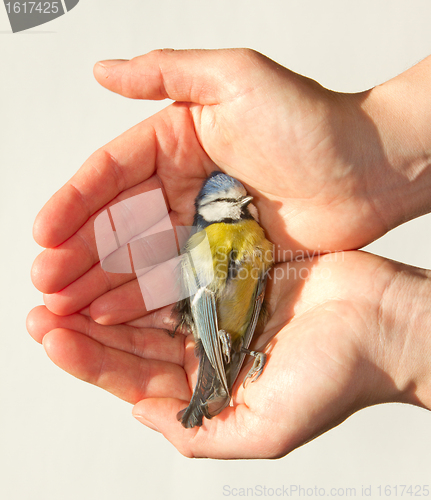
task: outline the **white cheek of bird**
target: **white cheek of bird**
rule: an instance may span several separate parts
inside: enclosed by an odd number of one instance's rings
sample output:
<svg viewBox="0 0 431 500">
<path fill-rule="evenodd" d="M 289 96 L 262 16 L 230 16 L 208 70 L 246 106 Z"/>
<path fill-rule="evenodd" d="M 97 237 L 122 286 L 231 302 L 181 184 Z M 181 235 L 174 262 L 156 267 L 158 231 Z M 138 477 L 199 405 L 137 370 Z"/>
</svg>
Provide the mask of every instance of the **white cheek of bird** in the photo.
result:
<svg viewBox="0 0 431 500">
<path fill-rule="evenodd" d="M 226 219 L 239 220 L 241 216 L 241 206 L 237 205 L 225 200 L 220 201 L 214 201 L 206 205 L 202 206 L 199 210 L 200 215 L 208 222 L 215 222 Z"/>
</svg>

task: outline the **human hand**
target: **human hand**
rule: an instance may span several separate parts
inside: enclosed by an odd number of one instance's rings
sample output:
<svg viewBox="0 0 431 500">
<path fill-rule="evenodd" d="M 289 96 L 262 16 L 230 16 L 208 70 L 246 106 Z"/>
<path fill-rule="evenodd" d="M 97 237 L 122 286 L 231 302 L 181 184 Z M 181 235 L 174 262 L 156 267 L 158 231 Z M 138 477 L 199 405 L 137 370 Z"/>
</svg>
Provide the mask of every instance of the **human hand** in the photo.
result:
<svg viewBox="0 0 431 500">
<path fill-rule="evenodd" d="M 387 105 L 386 95 L 379 88 L 367 93 L 346 95 L 330 91 L 250 50 L 223 50 L 219 51 L 156 51 L 129 61 L 98 64 L 95 68 L 96 79 L 106 87 L 129 97 L 152 99 L 172 98 L 180 101 L 133 128 L 92 155 L 75 176 L 44 207 L 35 222 L 34 234 L 37 242 L 49 249 L 36 260 L 32 274 L 35 286 L 47 294 L 44 302 L 57 314 L 71 314 L 91 304 L 90 315 L 99 322 L 109 323 L 121 322 L 141 316 L 146 308 L 136 292 L 137 283 L 128 276 L 109 275 L 101 270 L 95 245 L 93 225 L 95 217 L 100 210 L 125 198 L 159 187 L 163 188 L 174 224 L 190 224 L 193 216 L 193 201 L 204 179 L 217 166 L 244 182 L 253 196 L 268 238 L 275 244 L 277 261 L 291 260 L 305 251 L 320 252 L 357 248 L 376 238 L 398 223 L 428 209 L 421 196 L 427 198 L 427 180 L 418 174 L 421 165 L 415 161 L 415 175 L 400 171 L 398 161 L 407 161 L 398 138 L 402 131 L 412 151 L 420 138 L 412 138 L 407 131 L 389 129 L 381 108 Z M 397 152 L 382 140 L 389 136 Z"/>
<path fill-rule="evenodd" d="M 95 77 L 106 88 L 125 96 L 141 99 L 170 99 L 186 102 L 197 138 L 204 151 L 222 170 L 246 183 L 255 200 L 269 239 L 282 249 L 292 252 L 305 249 L 330 251 L 360 248 L 399 224 L 431 210 L 428 193 L 431 186 L 430 159 L 431 153 L 431 117 L 422 104 L 431 98 L 426 92 L 431 75 L 431 57 L 394 79 L 367 92 L 348 94 L 330 91 L 309 79 L 294 73 L 252 50 L 233 49 L 212 51 L 156 51 L 129 61 L 109 61 L 95 66 Z"/>
<path fill-rule="evenodd" d="M 143 423 L 161 432 L 184 455 L 192 457 L 236 458 L 272 458 L 279 457 L 340 423 L 354 412 L 369 405 L 393 401 L 413 403 L 430 408 L 430 361 L 422 354 L 430 350 L 428 306 L 431 292 L 429 272 L 413 268 L 362 252 L 332 253 L 309 260 L 278 265 L 269 277 L 267 294 L 269 319 L 264 331 L 256 340 L 257 348 L 264 346 L 268 356 L 264 371 L 257 381 L 242 387 L 242 381 L 250 366 L 244 366 L 233 391 L 233 405 L 211 420 L 204 419 L 202 427 L 185 430 L 174 416 L 186 406 L 195 383 L 197 366 L 191 337 L 178 334 L 172 339 L 166 332 L 169 308 L 155 312 L 128 324 L 104 327 L 82 313 L 60 318 L 41 306 L 33 310 L 28 319 L 28 329 L 36 340 L 43 343 L 50 358 L 63 369 L 77 377 L 97 385 L 135 405 L 132 413 Z"/>
<path fill-rule="evenodd" d="M 159 416 L 170 404 L 175 413 L 180 402 L 171 399 L 170 384 L 175 388 L 174 398 L 188 399 L 191 391 L 184 373 L 191 374 L 194 368 L 181 369 L 182 359 L 197 364 L 192 355 L 176 358 L 160 338 L 136 329 L 152 326 L 164 327 L 162 312 L 147 315 L 137 282 L 131 275 L 114 275 L 103 271 L 99 263 L 94 238 L 94 219 L 101 210 L 123 199 L 160 187 L 164 190 L 173 224 L 190 224 L 193 212 L 193 201 L 204 179 L 217 165 L 246 183 L 260 212 L 262 224 L 270 240 L 294 257 L 303 249 L 330 250 L 360 246 L 382 234 L 390 227 L 419 212 L 400 196 L 421 184 L 419 195 L 428 188 L 422 176 L 402 176 L 396 168 L 400 156 L 381 146 L 381 114 L 369 94 L 347 96 L 332 93 L 250 51 L 207 53 L 153 53 L 128 63 L 112 66 L 103 82 L 106 87 L 135 97 L 162 98 L 167 95 L 192 102 L 176 103 L 130 130 L 92 155 L 79 171 L 47 204 L 37 218 L 34 231 L 36 241 L 47 248 L 36 261 L 31 274 L 35 285 L 46 293 L 44 301 L 53 313 L 68 315 L 89 307 L 84 313 L 61 318 L 40 307 L 29 315 L 29 329 L 36 338 L 42 338 L 49 354 L 60 366 L 79 377 L 93 381 L 132 402 L 145 397 L 135 410 L 164 425 Z M 309 408 L 323 413 L 306 432 L 317 434 L 354 411 L 365 396 L 356 388 L 351 392 L 357 399 L 339 403 L 347 394 L 331 392 L 330 377 L 322 375 L 322 385 L 317 387 L 327 400 L 339 402 L 333 415 L 319 397 Z M 161 429 L 186 455 L 238 456 L 239 451 L 223 449 L 187 448 L 176 427 Z M 275 377 L 278 366 L 285 362 L 298 363 L 299 353 L 291 355 L 283 335 L 278 336 L 271 369 L 265 370 Z M 300 444 L 306 437 L 299 425 L 279 449 L 247 451 L 252 456 L 276 456 Z M 410 394 L 408 400 L 415 401 L 407 385 L 400 383 L 384 392 L 387 371 L 384 365 L 381 379 L 376 376 L 376 390 L 390 400 Z M 146 368 L 157 375 L 142 391 L 136 381 L 146 375 Z M 235 404 L 258 389 L 258 383 L 234 394 Z M 296 149 L 283 142 L 275 141 L 277 131 L 297 140 Z M 142 349 L 134 356 L 133 342 L 142 341 L 149 342 L 142 359 Z M 289 341 L 301 343 L 299 323 L 295 323 L 296 335 L 289 333 Z M 265 112 L 265 128 L 261 130 L 256 112 L 260 108 Z M 354 385 L 355 373 L 349 379 L 342 369 L 336 375 Z M 301 423 L 309 409 L 296 404 Z M 219 92 L 231 92 L 223 102 L 216 104 Z M 362 370 L 359 380 L 372 377 L 373 370 Z M 314 374 L 325 368 L 320 364 L 306 367 Z M 259 394 L 255 392 L 250 404 L 259 405 Z M 372 308 L 367 308 L 365 320 L 372 321 Z M 352 356 L 354 368 L 359 370 L 358 357 Z M 200 58 L 209 57 L 214 59 L 205 66 Z M 174 363 L 165 371 L 167 361 L 162 352 Z M 251 142 L 246 136 L 244 124 L 249 126 Z M 302 371 L 303 382 L 321 383 L 307 378 Z M 322 323 L 326 328 L 326 313 L 323 305 Z M 109 361 L 96 364 L 100 354 Z M 91 362 L 100 368 L 100 377 L 94 371 Z M 227 80 L 229 87 L 220 91 L 220 85 Z M 279 331 L 269 323 L 266 331 Z M 272 75 L 265 88 L 264 76 Z M 302 403 L 310 403 L 304 391 Z M 278 291 L 268 294 L 272 302 Z M 320 321 L 313 326 L 318 334 Z M 288 190 L 284 194 L 279 191 L 280 186 Z M 338 332 L 343 320 L 340 312 Z M 94 344 L 90 335 L 100 339 Z M 283 98 L 290 106 L 282 106 Z M 426 202 L 419 210 L 427 210 Z M 303 338 L 314 339 L 310 333 Z"/>
<path fill-rule="evenodd" d="M 144 99 L 171 99 L 185 103 L 189 121 L 182 127 L 193 127 L 189 134 L 198 138 L 192 148 L 200 147 L 219 168 L 246 184 L 257 205 L 262 223 L 270 240 L 288 255 L 295 255 L 296 249 L 307 249 L 323 251 L 358 248 L 387 231 L 388 224 L 378 210 L 368 190 L 367 166 L 380 161 L 378 145 L 368 147 L 364 156 L 362 140 L 378 139 L 372 125 L 361 107 L 364 95 L 345 96 L 325 89 L 315 82 L 293 73 L 252 50 L 193 51 L 165 51 L 154 52 L 128 61 L 116 61 L 97 64 L 94 71 L 98 81 L 107 88 L 128 97 Z M 176 131 L 177 111 L 174 107 L 164 120 L 167 125 L 162 131 L 156 130 L 157 139 L 168 134 L 173 154 L 178 155 L 174 145 L 178 142 Z M 156 165 L 157 171 L 171 202 L 167 180 L 173 176 L 172 169 Z M 190 167 L 182 165 L 181 176 L 196 175 Z M 353 141 L 352 128 L 357 135 Z M 176 183 L 181 172 L 176 172 Z M 210 173 L 205 165 L 205 175 Z"/>
</svg>

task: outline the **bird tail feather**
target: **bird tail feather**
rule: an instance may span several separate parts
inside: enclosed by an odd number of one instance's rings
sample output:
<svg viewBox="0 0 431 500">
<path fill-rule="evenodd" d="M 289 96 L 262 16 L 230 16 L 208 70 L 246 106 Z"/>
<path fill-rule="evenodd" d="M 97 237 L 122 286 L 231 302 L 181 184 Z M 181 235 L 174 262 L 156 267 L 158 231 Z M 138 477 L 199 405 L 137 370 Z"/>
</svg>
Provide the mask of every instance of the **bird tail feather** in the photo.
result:
<svg viewBox="0 0 431 500">
<path fill-rule="evenodd" d="M 195 350 L 200 357 L 198 372 L 198 380 L 191 400 L 189 406 L 177 413 L 177 418 L 185 428 L 191 428 L 202 425 L 202 421 L 204 416 L 209 419 L 219 414 L 230 403 L 230 396 L 223 387 L 222 383 L 216 375 L 215 371 L 208 358 L 200 341 Z"/>
</svg>

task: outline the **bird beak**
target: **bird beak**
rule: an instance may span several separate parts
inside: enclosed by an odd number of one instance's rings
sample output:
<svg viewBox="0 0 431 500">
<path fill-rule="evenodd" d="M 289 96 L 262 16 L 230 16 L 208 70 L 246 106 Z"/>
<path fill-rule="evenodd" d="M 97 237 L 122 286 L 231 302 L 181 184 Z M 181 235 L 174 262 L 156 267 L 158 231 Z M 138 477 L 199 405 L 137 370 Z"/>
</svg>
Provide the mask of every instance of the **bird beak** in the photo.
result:
<svg viewBox="0 0 431 500">
<path fill-rule="evenodd" d="M 244 198 L 243 198 L 240 203 L 241 207 L 244 207 L 248 205 L 253 199 L 253 197 L 252 196 L 248 196 Z"/>
</svg>

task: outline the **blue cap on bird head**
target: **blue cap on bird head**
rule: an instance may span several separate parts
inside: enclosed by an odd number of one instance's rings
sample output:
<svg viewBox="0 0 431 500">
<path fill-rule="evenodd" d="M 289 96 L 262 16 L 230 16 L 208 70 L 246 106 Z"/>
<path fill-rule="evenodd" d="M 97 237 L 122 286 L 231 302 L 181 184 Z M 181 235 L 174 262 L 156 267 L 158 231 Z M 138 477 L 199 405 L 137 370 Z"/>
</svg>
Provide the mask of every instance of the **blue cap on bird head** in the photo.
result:
<svg viewBox="0 0 431 500">
<path fill-rule="evenodd" d="M 196 200 L 196 206 L 206 204 L 218 199 L 232 200 L 233 201 L 247 196 L 247 192 L 243 185 L 237 180 L 222 172 L 215 171 L 207 178 Z"/>
</svg>

